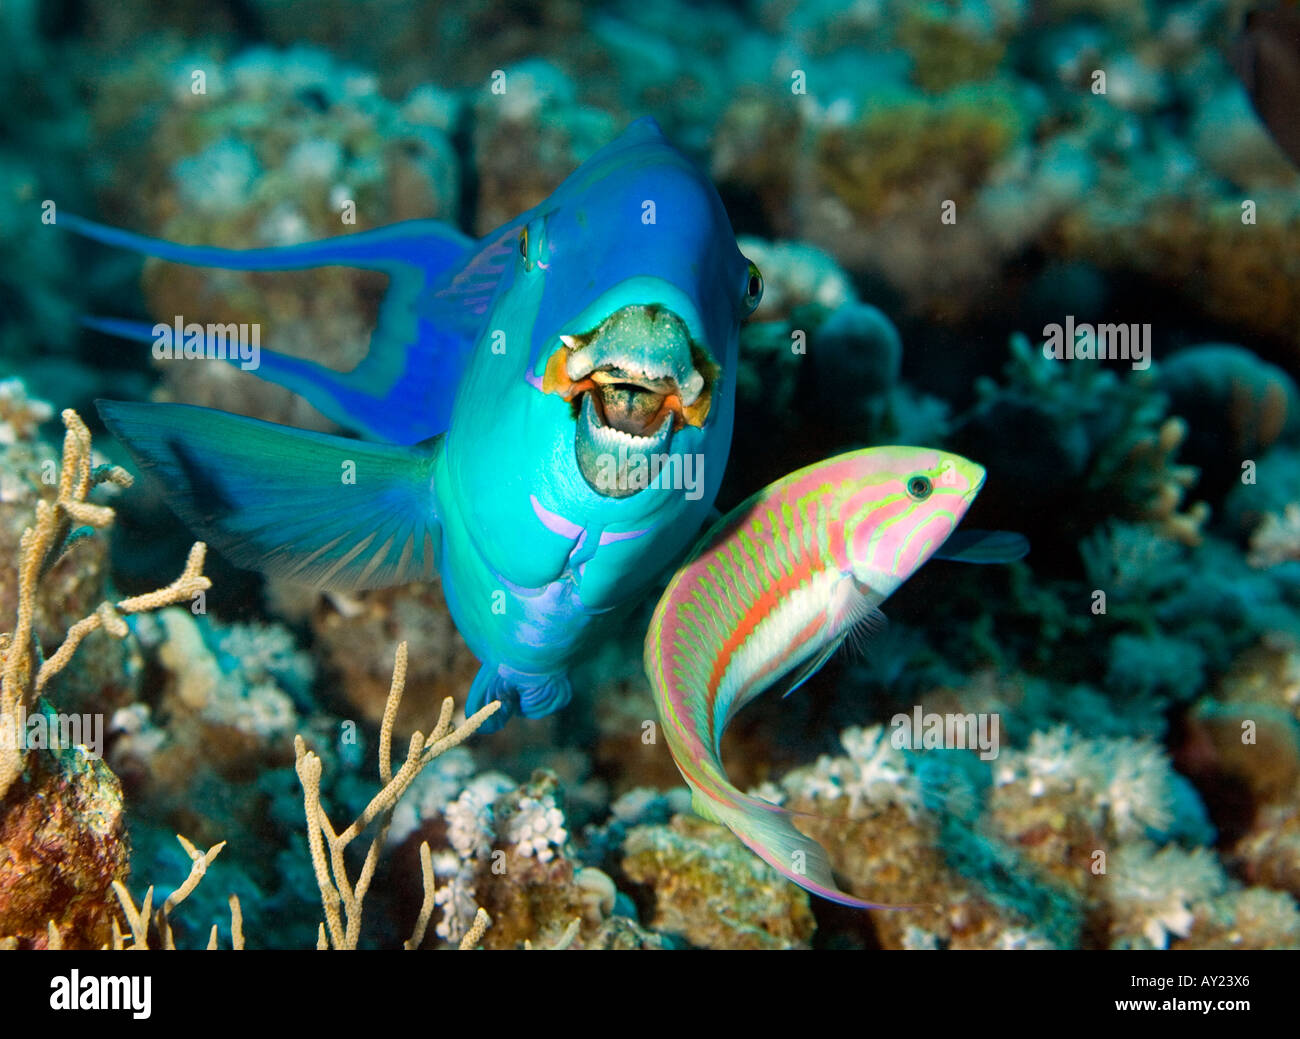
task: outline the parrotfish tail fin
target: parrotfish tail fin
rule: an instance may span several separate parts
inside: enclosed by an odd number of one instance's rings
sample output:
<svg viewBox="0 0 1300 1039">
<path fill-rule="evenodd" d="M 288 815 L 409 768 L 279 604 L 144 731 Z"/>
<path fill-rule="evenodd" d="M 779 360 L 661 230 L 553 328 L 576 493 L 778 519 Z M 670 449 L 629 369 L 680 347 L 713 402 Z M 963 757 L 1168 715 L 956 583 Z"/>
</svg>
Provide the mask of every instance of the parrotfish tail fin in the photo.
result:
<svg viewBox="0 0 1300 1039">
<path fill-rule="evenodd" d="M 339 372 L 309 360 L 261 349 L 256 370 L 238 355 L 225 358 L 299 394 L 332 421 L 377 439 L 406 444 L 418 443 L 447 429 L 454 394 L 476 338 L 475 307 L 484 290 L 480 280 L 473 283 L 476 295 L 470 303 L 462 294 L 437 292 L 463 269 L 478 260 L 485 247 L 445 224 L 430 220 L 409 221 L 370 231 L 290 246 L 243 250 L 182 245 L 101 225 L 70 214 L 61 214 L 58 224 L 93 240 L 168 261 L 190 265 L 249 271 L 292 270 L 326 266 L 347 266 L 387 273 L 389 282 L 366 358 L 350 372 Z M 151 325 L 97 318 L 87 322 L 92 328 L 133 339 L 155 340 Z"/>
<path fill-rule="evenodd" d="M 747 847 L 793 883 L 816 895 L 846 906 L 867 909 L 885 909 L 894 907 L 868 902 L 845 892 L 836 885 L 830 861 L 823 847 L 794 826 L 791 813 L 762 799 L 746 795 L 727 782 L 709 784 L 709 792 L 688 778 L 693 791 L 692 805 L 698 814 L 727 826 Z"/>
<path fill-rule="evenodd" d="M 494 700 L 499 700 L 503 706 L 488 722 L 484 729 L 489 732 L 498 730 L 512 714 L 518 713 L 527 718 L 534 719 L 545 717 L 565 707 L 572 698 L 572 686 L 567 674 L 529 675 L 487 663 L 479 671 L 471 687 L 466 706 L 467 717 Z"/>
<path fill-rule="evenodd" d="M 153 475 L 167 503 L 199 535 L 237 565 L 321 587 L 357 589 L 431 579 L 437 566 L 441 537 L 432 476 L 441 440 L 414 447 L 385 445 L 305 431 L 190 405 L 96 402 L 105 424 L 126 446 L 141 469 Z"/>
<path fill-rule="evenodd" d="M 520 710 L 525 717 L 535 719 L 547 716 L 567 706 L 572 697 L 572 686 L 567 674 L 552 674 L 521 682 L 519 688 Z"/>
<path fill-rule="evenodd" d="M 953 532 L 934 554 L 934 558 L 977 564 L 1000 564 L 1014 562 L 1024 558 L 1030 551 L 1029 540 L 1019 533 L 1007 531 L 988 531 L 964 528 Z"/>
</svg>

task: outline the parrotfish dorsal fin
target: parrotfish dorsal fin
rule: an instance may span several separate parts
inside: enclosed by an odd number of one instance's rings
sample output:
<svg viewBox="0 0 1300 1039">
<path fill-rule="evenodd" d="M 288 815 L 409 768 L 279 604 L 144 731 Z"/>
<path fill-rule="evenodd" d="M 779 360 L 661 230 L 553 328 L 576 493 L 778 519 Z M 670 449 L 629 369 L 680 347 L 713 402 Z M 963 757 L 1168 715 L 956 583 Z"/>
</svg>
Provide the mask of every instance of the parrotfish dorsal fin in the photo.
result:
<svg viewBox="0 0 1300 1039">
<path fill-rule="evenodd" d="M 453 293 L 429 303 L 432 290 L 450 281 L 461 267 L 481 262 L 482 253 L 496 243 L 476 243 L 451 226 L 432 220 L 409 221 L 370 231 L 291 246 L 241 250 L 182 245 L 100 225 L 71 214 L 60 215 L 58 224 L 96 241 L 172 262 L 236 270 L 291 270 L 325 266 L 348 266 L 385 272 L 390 279 L 365 359 L 350 372 L 340 372 L 303 358 L 262 350 L 256 375 L 296 392 L 337 424 L 374 438 L 404 444 L 418 443 L 447 429 L 453 397 L 476 336 L 478 313 Z M 150 342 L 154 337 L 148 324 L 93 318 L 86 323 L 104 332 Z M 477 296 L 494 290 L 481 276 L 474 284 Z"/>
</svg>

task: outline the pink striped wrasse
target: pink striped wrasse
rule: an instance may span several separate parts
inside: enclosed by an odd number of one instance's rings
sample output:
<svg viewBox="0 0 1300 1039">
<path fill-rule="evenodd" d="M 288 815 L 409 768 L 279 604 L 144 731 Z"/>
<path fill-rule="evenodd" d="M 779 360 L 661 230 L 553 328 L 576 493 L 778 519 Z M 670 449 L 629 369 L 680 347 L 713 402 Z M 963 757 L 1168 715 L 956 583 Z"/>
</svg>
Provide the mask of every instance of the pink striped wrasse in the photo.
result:
<svg viewBox="0 0 1300 1039">
<path fill-rule="evenodd" d="M 672 580 L 655 609 L 645 643 L 644 661 L 672 757 L 691 790 L 697 813 L 727 826 L 755 853 L 796 884 L 822 897 L 851 906 L 880 909 L 837 888 L 825 849 L 794 827 L 791 813 L 736 788 L 727 778 L 720 754 L 721 735 L 736 713 L 760 693 L 784 678 L 787 695 L 818 670 L 852 632 L 881 623 L 880 604 L 937 551 L 959 523 L 984 482 L 984 468 L 960 456 L 933 449 L 892 446 L 853 451 L 801 469 L 766 487 L 717 522 Z"/>
</svg>

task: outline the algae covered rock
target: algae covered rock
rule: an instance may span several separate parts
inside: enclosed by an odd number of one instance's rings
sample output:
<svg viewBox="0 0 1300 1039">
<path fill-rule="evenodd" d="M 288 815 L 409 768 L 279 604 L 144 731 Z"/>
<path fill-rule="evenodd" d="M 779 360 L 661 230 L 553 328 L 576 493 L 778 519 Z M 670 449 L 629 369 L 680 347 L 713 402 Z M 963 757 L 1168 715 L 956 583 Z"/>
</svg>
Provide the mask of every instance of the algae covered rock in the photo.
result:
<svg viewBox="0 0 1300 1039">
<path fill-rule="evenodd" d="M 68 948 L 98 948 L 111 940 L 111 921 L 116 905 L 111 888 L 113 881 L 127 878 L 129 853 L 121 785 L 103 760 L 89 757 L 82 747 L 70 747 L 59 752 L 41 751 L 28 754 L 28 771 L 0 801 L 0 940 L 15 938 L 21 948 L 45 948 L 50 943 L 50 925 L 58 931 L 60 944 Z"/>
<path fill-rule="evenodd" d="M 648 917 L 650 929 L 681 936 L 692 945 L 709 948 L 748 949 L 808 948 L 815 928 L 807 893 L 788 882 L 735 839 L 725 828 L 694 817 L 677 815 L 667 825 L 638 826 L 627 834 L 622 869 L 631 881 L 648 886 Z"/>
</svg>

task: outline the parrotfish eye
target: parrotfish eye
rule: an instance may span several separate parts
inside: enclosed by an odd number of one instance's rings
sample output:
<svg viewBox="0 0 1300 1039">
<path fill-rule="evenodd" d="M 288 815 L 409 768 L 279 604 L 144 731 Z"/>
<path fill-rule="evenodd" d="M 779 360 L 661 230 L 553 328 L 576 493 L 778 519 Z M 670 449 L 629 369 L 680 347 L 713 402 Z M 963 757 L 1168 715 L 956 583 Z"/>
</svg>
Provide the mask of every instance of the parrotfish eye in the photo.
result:
<svg viewBox="0 0 1300 1039">
<path fill-rule="evenodd" d="M 761 273 L 755 264 L 750 262 L 748 266 L 748 275 L 744 303 L 750 313 L 759 305 L 763 291 L 763 281 Z"/>
<path fill-rule="evenodd" d="M 932 481 L 927 475 L 917 474 L 909 478 L 906 489 L 910 497 L 919 502 L 925 500 L 931 495 L 933 488 Z"/>
<path fill-rule="evenodd" d="M 525 226 L 521 231 L 519 237 L 519 253 L 522 259 L 528 260 L 528 230 Z"/>
</svg>

